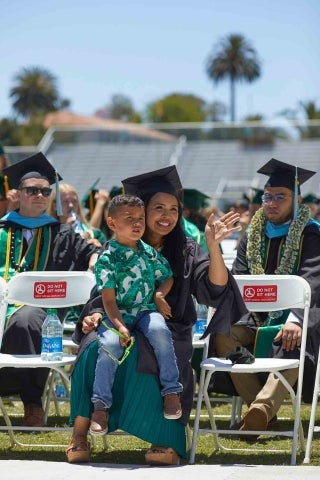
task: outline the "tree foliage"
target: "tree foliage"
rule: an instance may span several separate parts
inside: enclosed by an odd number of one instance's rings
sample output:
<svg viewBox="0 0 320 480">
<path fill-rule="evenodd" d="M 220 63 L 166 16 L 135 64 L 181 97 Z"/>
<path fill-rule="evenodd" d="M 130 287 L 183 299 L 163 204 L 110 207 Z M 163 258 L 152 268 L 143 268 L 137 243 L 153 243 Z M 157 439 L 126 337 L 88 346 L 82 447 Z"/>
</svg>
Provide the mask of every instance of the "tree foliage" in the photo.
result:
<svg viewBox="0 0 320 480">
<path fill-rule="evenodd" d="M 230 78 L 230 99 L 231 121 L 235 121 L 235 83 L 242 80 L 250 83 L 257 79 L 261 73 L 260 61 L 255 50 L 247 40 L 241 34 L 231 34 L 221 40 L 218 44 L 214 46 L 212 53 L 208 57 L 206 65 L 206 72 L 209 78 L 216 83 L 220 82 L 226 78 Z"/>
<path fill-rule="evenodd" d="M 46 130 L 40 122 L 36 121 L 31 121 L 25 124 L 18 123 L 16 119 L 11 119 L 5 118 L 0 121 L 0 140 L 4 145 L 11 146 L 29 146 L 38 144 L 45 133 Z"/>
<path fill-rule="evenodd" d="M 215 107 L 214 104 L 210 105 L 203 99 L 191 94 L 173 93 L 148 104 L 146 111 L 146 116 L 148 121 L 156 123 L 189 122 L 203 122 L 208 119 L 208 115 L 214 116 L 214 111 Z"/>
<path fill-rule="evenodd" d="M 131 122 L 136 123 L 141 123 L 141 118 L 138 112 L 135 111 L 132 100 L 128 97 L 124 95 L 120 94 L 114 94 L 111 99 L 110 107 L 109 107 L 111 118 L 123 121 Z"/>
<path fill-rule="evenodd" d="M 306 102 L 300 102 L 300 107 L 305 115 L 307 120 L 320 120 L 320 108 L 318 108 L 315 101 L 308 101 Z M 306 127 L 298 127 L 301 134 L 302 138 L 320 138 L 320 126 L 316 126 L 310 125 Z"/>
<path fill-rule="evenodd" d="M 13 101 L 12 106 L 13 110 L 20 116 L 27 119 L 48 113 L 48 112 L 57 110 L 63 107 L 69 106 L 70 101 L 66 99 L 61 99 L 58 90 L 56 77 L 46 69 L 38 67 L 24 67 L 19 73 L 15 75 L 14 80 L 15 84 L 11 89 L 9 95 Z"/>
</svg>

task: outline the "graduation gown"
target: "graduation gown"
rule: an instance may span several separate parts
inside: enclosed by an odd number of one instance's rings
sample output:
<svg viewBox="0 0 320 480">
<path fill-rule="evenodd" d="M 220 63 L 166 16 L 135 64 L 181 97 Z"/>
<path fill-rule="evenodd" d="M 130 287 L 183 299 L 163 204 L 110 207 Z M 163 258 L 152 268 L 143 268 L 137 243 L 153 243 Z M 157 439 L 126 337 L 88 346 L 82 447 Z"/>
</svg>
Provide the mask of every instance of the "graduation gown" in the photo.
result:
<svg viewBox="0 0 320 480">
<path fill-rule="evenodd" d="M 90 257 L 93 253 L 98 252 L 97 248 L 89 244 L 73 231 L 71 227 L 65 224 L 61 224 L 51 217 L 44 215 L 31 220 L 30 225 L 25 217 L 20 217 L 17 212 L 12 212 L 0 220 L 0 275 L 7 279 L 11 278 L 19 269 L 19 264 L 25 270 L 57 270 L 61 271 L 74 270 L 87 270 Z M 1 348 L 1 353 L 20 354 L 39 354 L 41 350 L 41 329 L 46 313 L 42 308 L 24 306 L 17 309 L 14 305 L 10 308 Z M 0 395 L 20 393 L 22 400 L 26 403 L 33 403 L 36 398 L 41 398 L 42 392 L 47 374 L 46 369 L 0 369 Z M 23 244 L 22 227 L 34 228 L 33 239 L 27 250 Z M 37 259 L 35 259 L 36 244 L 39 238 Z"/>
<path fill-rule="evenodd" d="M 214 285 L 208 280 L 209 257 L 194 240 L 188 237 L 184 251 L 184 278 L 176 278 L 172 289 L 166 298 L 172 309 L 172 318 L 167 322 L 172 334 L 183 391 L 181 397 L 183 415 L 180 420 L 166 420 L 163 416 L 163 405 L 157 375 L 157 368 L 152 350 L 143 335 L 137 335 L 137 340 L 125 362 L 118 368 L 113 389 L 113 404 L 110 410 L 108 427 L 110 432 L 117 429 L 122 429 L 153 444 L 174 448 L 182 457 L 186 457 L 185 426 L 188 421 L 193 402 L 193 390 L 194 382 L 192 368 L 190 363 L 193 351 L 192 342 L 192 328 L 197 318 L 191 294 L 195 296 L 198 302 L 215 307 L 227 288 Z M 101 297 L 99 296 L 91 299 L 86 305 L 74 332 L 74 340 L 80 344 L 77 360 L 72 373 L 71 404 L 70 422 L 72 424 L 76 416 L 90 417 L 92 388 L 97 352 L 97 346 L 95 340 L 95 332 L 84 336 L 81 329 L 83 317 L 94 312 L 103 312 Z M 230 326 L 225 326 L 225 319 L 221 317 L 221 322 L 218 328 L 227 332 Z"/>
<path fill-rule="evenodd" d="M 316 367 L 320 341 L 320 224 L 312 219 L 304 229 L 301 240 L 300 249 L 300 257 L 296 274 L 306 279 L 309 283 L 311 287 L 311 305 L 309 317 L 304 377 L 303 394 L 304 401 L 311 402 L 312 398 Z M 265 274 L 273 274 L 279 263 L 281 246 L 287 237 L 283 236 L 266 240 L 267 244 L 267 254 L 265 270 Z M 233 274 L 249 274 L 246 252 L 248 236 L 245 234 L 238 248 L 237 256 L 232 269 Z M 272 355 L 279 357 L 290 355 L 299 355 L 299 351 L 291 352 L 284 352 L 280 346 L 273 345 Z M 253 327 L 251 317 L 245 316 L 239 323 Z M 303 319 L 303 310 L 294 308 L 293 313 L 302 321 Z M 235 323 L 236 318 L 232 318 L 231 323 Z"/>
</svg>

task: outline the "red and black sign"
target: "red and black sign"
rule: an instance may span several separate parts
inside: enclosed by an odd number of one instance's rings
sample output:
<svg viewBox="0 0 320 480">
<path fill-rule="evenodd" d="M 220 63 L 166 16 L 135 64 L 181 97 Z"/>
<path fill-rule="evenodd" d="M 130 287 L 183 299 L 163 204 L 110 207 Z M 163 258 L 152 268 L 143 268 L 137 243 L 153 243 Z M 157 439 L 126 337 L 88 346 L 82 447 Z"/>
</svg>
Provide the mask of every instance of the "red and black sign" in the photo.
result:
<svg viewBox="0 0 320 480">
<path fill-rule="evenodd" d="M 65 298 L 67 289 L 67 281 L 58 281 L 56 282 L 35 282 L 34 287 L 34 298 L 43 298 L 41 299 L 48 298 Z"/>
<path fill-rule="evenodd" d="M 251 286 L 253 285 L 247 286 L 245 285 L 243 288 L 243 298 L 245 302 L 277 302 L 277 285 L 267 285 Z"/>
</svg>

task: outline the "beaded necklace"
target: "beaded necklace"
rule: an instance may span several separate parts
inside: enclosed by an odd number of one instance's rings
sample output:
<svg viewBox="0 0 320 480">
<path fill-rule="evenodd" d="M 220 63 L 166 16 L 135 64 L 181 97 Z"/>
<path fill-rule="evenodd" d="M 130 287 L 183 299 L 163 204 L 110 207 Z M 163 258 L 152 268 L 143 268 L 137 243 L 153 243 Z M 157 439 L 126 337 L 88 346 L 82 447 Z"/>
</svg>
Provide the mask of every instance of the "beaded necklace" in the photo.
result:
<svg viewBox="0 0 320 480">
<path fill-rule="evenodd" d="M 34 270 L 35 271 L 39 270 L 39 262 L 42 246 L 43 248 L 43 228 L 39 228 L 36 233 L 23 257 L 21 256 L 22 252 L 22 248 L 18 249 L 16 241 L 15 229 L 11 227 L 8 230 L 8 234 L 6 250 L 6 259 L 4 277 L 6 281 L 9 277 L 9 270 L 12 269 L 17 273 Z M 35 248 L 34 246 L 34 242 L 36 242 Z"/>
<path fill-rule="evenodd" d="M 299 213 L 297 219 L 292 221 L 286 238 L 283 255 L 280 260 L 280 263 L 274 273 L 277 274 L 292 274 L 293 269 L 299 252 L 302 233 L 310 217 L 310 209 L 305 205 L 301 205 L 299 208 Z M 261 251 L 264 245 L 264 237 L 266 217 L 261 207 L 256 213 L 253 218 L 250 225 L 249 230 L 247 249 L 247 256 L 249 269 L 252 274 L 264 274 L 264 269 L 262 265 L 262 258 Z"/>
</svg>

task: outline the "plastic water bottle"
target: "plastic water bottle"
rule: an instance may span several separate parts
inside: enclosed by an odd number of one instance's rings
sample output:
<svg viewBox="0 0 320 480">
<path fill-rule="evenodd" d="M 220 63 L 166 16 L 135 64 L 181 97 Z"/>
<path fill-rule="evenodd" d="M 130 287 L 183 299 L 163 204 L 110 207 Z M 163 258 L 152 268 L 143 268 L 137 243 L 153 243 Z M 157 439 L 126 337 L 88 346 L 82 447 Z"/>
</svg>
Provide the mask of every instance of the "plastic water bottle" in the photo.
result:
<svg viewBox="0 0 320 480">
<path fill-rule="evenodd" d="M 41 359 L 48 361 L 58 361 L 62 359 L 63 355 L 62 341 L 63 329 L 62 325 L 57 314 L 57 309 L 47 309 L 47 315 L 43 324 L 42 329 L 42 336 Z"/>
<path fill-rule="evenodd" d="M 196 322 L 194 326 L 193 337 L 194 340 L 199 340 L 205 332 L 207 323 L 207 319 L 208 309 L 206 305 L 196 303 L 196 308 L 197 318 Z"/>
<path fill-rule="evenodd" d="M 72 227 L 75 232 L 80 234 L 81 236 L 83 233 L 83 229 L 81 223 L 81 221 L 79 217 L 73 209 L 71 210 L 70 211 L 70 215 L 73 219 Z"/>
<path fill-rule="evenodd" d="M 65 399 L 66 397 L 66 389 L 64 383 L 63 383 L 60 375 L 58 374 L 56 374 L 55 379 L 55 393 L 57 398 L 60 399 Z"/>
</svg>

